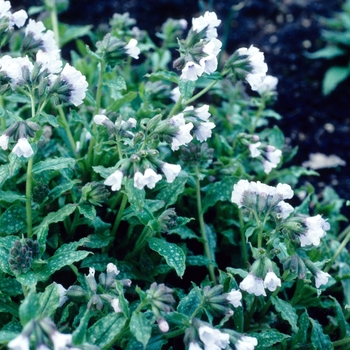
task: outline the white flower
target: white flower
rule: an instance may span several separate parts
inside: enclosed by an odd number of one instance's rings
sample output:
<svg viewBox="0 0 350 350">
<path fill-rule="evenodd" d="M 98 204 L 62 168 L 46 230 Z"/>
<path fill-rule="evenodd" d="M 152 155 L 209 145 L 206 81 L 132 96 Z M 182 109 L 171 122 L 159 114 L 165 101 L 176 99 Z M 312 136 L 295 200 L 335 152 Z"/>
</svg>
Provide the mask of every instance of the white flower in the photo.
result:
<svg viewBox="0 0 350 350">
<path fill-rule="evenodd" d="M 111 302 L 111 305 L 115 313 L 121 313 L 122 311 L 121 306 L 120 308 L 120 303 L 118 298 L 113 298 Z"/>
<path fill-rule="evenodd" d="M 237 204 L 239 208 L 241 208 L 243 204 L 243 200 L 244 194 L 248 192 L 250 189 L 250 185 L 248 180 L 241 180 L 236 184 L 234 185 L 232 194 L 231 199 L 232 202 Z"/>
<path fill-rule="evenodd" d="M 134 187 L 139 188 L 137 189 L 142 190 L 144 188 L 145 184 L 144 177 L 142 173 L 138 171 L 134 174 Z"/>
<path fill-rule="evenodd" d="M 53 54 L 50 52 L 45 52 L 41 50 L 39 50 L 36 55 L 36 62 L 40 64 L 41 64 L 41 71 L 47 69 L 48 72 L 53 74 L 58 73 L 61 71 L 62 67 L 62 62 L 58 57 L 57 59 L 57 55 Z"/>
<path fill-rule="evenodd" d="M 114 273 L 116 277 L 120 272 L 117 267 L 117 266 L 112 263 L 108 263 L 107 266 L 107 270 L 106 268 L 107 273 Z"/>
<path fill-rule="evenodd" d="M 211 115 L 209 112 L 209 105 L 204 105 L 195 109 L 196 116 L 200 119 L 204 121 L 207 121 Z M 185 111 L 187 109 L 186 107 Z"/>
<path fill-rule="evenodd" d="M 72 335 L 70 334 L 64 334 L 57 331 L 54 331 L 51 335 L 51 339 L 53 343 L 54 347 L 54 350 L 65 350 L 67 349 L 67 345 L 71 344 L 72 340 Z"/>
<path fill-rule="evenodd" d="M 233 289 L 227 294 L 226 300 L 235 307 L 243 306 L 242 305 L 241 301 L 242 297 L 242 293 L 240 291 Z"/>
<path fill-rule="evenodd" d="M 331 277 L 328 273 L 322 271 L 318 271 L 316 274 L 315 279 L 315 284 L 316 288 L 318 288 L 322 285 L 324 285 L 328 283 L 328 278 Z"/>
<path fill-rule="evenodd" d="M 275 291 L 277 287 L 281 287 L 281 281 L 276 275 L 273 271 L 269 271 L 266 275 L 264 281 L 264 287 L 270 290 L 271 291 Z"/>
<path fill-rule="evenodd" d="M 58 293 L 59 293 L 59 302 L 58 307 L 61 307 L 68 299 L 69 298 L 65 295 L 66 289 L 61 284 L 54 282 L 55 286 L 56 285 Z"/>
<path fill-rule="evenodd" d="M 130 56 L 135 59 L 137 59 L 139 58 L 140 50 L 137 46 L 137 42 L 138 43 L 136 39 L 132 38 L 129 42 L 124 48 L 126 49 L 126 53 Z"/>
<path fill-rule="evenodd" d="M 178 86 L 176 87 L 170 91 L 170 98 L 175 102 L 177 102 L 181 95 L 179 87 Z"/>
<path fill-rule="evenodd" d="M 172 183 L 181 171 L 181 166 L 177 164 L 162 163 L 161 169 L 165 176 L 168 183 Z"/>
<path fill-rule="evenodd" d="M 8 145 L 10 137 L 8 135 L 4 134 L 0 136 L 0 146 L 3 150 L 7 150 L 8 149 Z"/>
<path fill-rule="evenodd" d="M 253 273 L 249 273 L 243 280 L 240 284 L 239 288 L 249 293 L 249 294 L 253 294 L 257 296 L 261 295 L 266 296 L 266 293 L 264 287 L 264 282 L 261 278 L 257 278 Z"/>
<path fill-rule="evenodd" d="M 198 331 L 199 335 L 199 337 L 203 343 L 205 347 L 204 349 L 207 350 L 214 350 L 225 349 L 226 347 L 229 343 L 229 334 L 223 333 L 216 329 L 212 328 L 208 326 L 201 326 Z"/>
<path fill-rule="evenodd" d="M 158 326 L 161 332 L 165 333 L 169 331 L 169 325 L 167 321 L 164 319 L 162 318 L 157 321 L 158 322 Z"/>
<path fill-rule="evenodd" d="M 217 17 L 217 16 L 215 12 L 210 12 L 206 11 L 204 15 L 197 18 L 193 18 L 192 21 L 192 29 L 198 33 L 199 32 L 206 28 L 206 38 L 209 40 L 217 37 L 217 32 L 216 27 L 220 25 L 221 21 Z"/>
<path fill-rule="evenodd" d="M 19 28 L 23 26 L 25 22 L 28 17 L 26 11 L 22 10 L 16 11 L 18 12 L 11 13 L 10 8 L 11 10 L 11 3 L 8 1 L 1 0 L 0 3 L 0 18 L 8 18 L 9 22 L 8 28 L 6 29 L 12 29 L 15 24 L 18 28 Z"/>
<path fill-rule="evenodd" d="M 190 342 L 188 350 L 202 350 L 202 349 L 198 343 L 193 341 L 194 342 Z"/>
<path fill-rule="evenodd" d="M 116 191 L 120 190 L 122 184 L 122 180 L 124 175 L 122 171 L 118 170 L 108 176 L 104 182 L 104 184 L 108 186 L 112 186 L 111 189 L 112 191 Z"/>
<path fill-rule="evenodd" d="M 174 116 L 170 119 L 170 123 L 178 128 L 178 130 L 173 137 L 171 147 L 173 151 L 174 151 L 178 150 L 181 145 L 184 145 L 191 141 L 193 138 L 190 133 L 190 131 L 193 127 L 192 123 L 185 124 L 185 121 L 183 113 Z"/>
<path fill-rule="evenodd" d="M 10 19 L 9 26 L 12 27 L 15 25 L 19 28 L 23 26 L 25 22 L 28 17 L 28 15 L 26 11 L 23 9 L 13 13 L 10 17 Z"/>
<path fill-rule="evenodd" d="M 286 219 L 294 210 L 293 206 L 290 205 L 290 204 L 283 201 L 280 201 L 277 206 L 279 207 L 280 211 L 280 213 L 283 219 Z"/>
<path fill-rule="evenodd" d="M 24 138 L 20 138 L 15 146 L 12 151 L 15 154 L 19 157 L 23 156 L 26 158 L 27 158 L 34 154 L 34 152 L 27 139 L 28 138 L 22 137 Z"/>
<path fill-rule="evenodd" d="M 206 44 L 204 46 L 202 50 L 202 51 L 210 56 L 213 55 L 213 56 L 217 56 L 220 51 L 221 51 L 222 43 L 221 41 L 215 38 L 213 38 Z"/>
<path fill-rule="evenodd" d="M 61 79 L 66 82 L 66 84 L 70 86 L 71 90 L 70 91 L 70 99 L 69 97 L 70 102 L 76 106 L 82 104 L 88 85 L 85 76 L 82 75 L 80 71 L 77 70 L 73 67 L 67 63 L 66 64 L 61 73 Z"/>
<path fill-rule="evenodd" d="M 317 246 L 320 244 L 320 239 L 326 235 L 326 231 L 330 229 L 330 227 L 329 223 L 324 220 L 321 216 L 322 215 L 317 215 L 313 217 L 309 217 L 305 219 L 306 228 L 307 228 L 305 233 L 299 235 L 301 246 L 303 247 L 308 245 L 312 245 Z"/>
<path fill-rule="evenodd" d="M 94 278 L 95 274 L 95 268 L 91 267 L 89 267 L 89 274 L 86 276 L 89 278 Z"/>
<path fill-rule="evenodd" d="M 261 154 L 261 150 L 260 152 L 259 147 L 261 146 L 261 142 L 255 142 L 257 143 L 249 144 L 248 147 L 252 158 L 256 158 L 257 157 Z"/>
<path fill-rule="evenodd" d="M 210 122 L 201 122 L 203 123 L 199 123 L 194 130 L 194 132 L 197 138 L 200 142 L 204 142 L 205 141 L 209 138 L 211 137 L 212 133 L 211 129 L 215 128 L 216 125 L 214 123 Z"/>
<path fill-rule="evenodd" d="M 162 176 L 156 173 L 153 169 L 149 168 L 147 168 L 144 173 L 143 180 L 144 178 L 144 185 L 148 187 L 149 189 L 153 189 L 155 187 L 156 183 L 162 179 Z"/>
<path fill-rule="evenodd" d="M 246 336 L 242 336 L 235 345 L 236 350 L 254 350 L 255 347 L 258 343 L 257 339 L 253 337 Z"/>
<path fill-rule="evenodd" d="M 93 118 L 94 123 L 98 125 L 103 125 L 104 122 L 110 119 L 104 115 L 95 115 Z"/>
<path fill-rule="evenodd" d="M 247 74 L 246 78 L 247 82 L 251 85 L 252 90 L 256 91 L 258 87 L 262 82 L 266 74 L 268 68 L 266 63 L 264 61 L 264 54 L 257 48 L 252 45 L 248 48 L 241 48 L 237 50 L 238 54 L 242 56 L 247 56 L 250 64 L 251 71 Z"/>
<path fill-rule="evenodd" d="M 7 346 L 8 346 L 9 349 L 14 350 L 29 350 L 30 348 L 30 344 L 29 337 L 22 334 L 19 334 L 19 335 L 10 341 Z"/>
<path fill-rule="evenodd" d="M 23 77 L 22 70 L 25 66 L 30 71 L 28 72 L 32 72 L 33 66 L 32 62 L 29 60 L 28 56 L 22 57 L 13 58 L 8 55 L 4 55 L 0 60 L 0 71 L 4 73 L 5 75 L 11 79 L 11 83 L 14 85 L 18 85 L 23 81 Z"/>
<path fill-rule="evenodd" d="M 276 89 L 278 83 L 278 79 L 275 77 L 270 75 L 266 75 L 263 79 L 261 83 L 257 86 L 256 91 L 261 95 L 266 94 L 264 93 L 270 92 Z"/>
<path fill-rule="evenodd" d="M 290 185 L 286 184 L 279 183 L 276 187 L 275 191 L 276 191 L 277 194 L 281 195 L 283 199 L 290 199 L 293 197 L 294 193 Z"/>
<path fill-rule="evenodd" d="M 270 148 L 269 146 L 265 155 L 268 161 L 269 161 L 277 165 L 279 164 L 281 156 L 282 156 L 282 151 L 272 146 L 272 148 L 270 145 Z"/>
<path fill-rule="evenodd" d="M 51 30 L 47 30 L 42 21 L 36 22 L 35 20 L 29 19 L 28 23 L 25 30 L 25 35 L 27 36 L 31 33 L 34 39 L 40 42 L 40 48 L 45 52 L 49 52 L 59 58 L 60 54 L 60 51 L 54 37 L 54 32 Z"/>
<path fill-rule="evenodd" d="M 199 62 L 200 65 L 203 69 L 205 73 L 210 74 L 216 71 L 218 64 L 218 62 L 216 56 L 212 55 L 208 55 L 210 56 L 203 57 Z"/>
<path fill-rule="evenodd" d="M 182 69 L 182 73 L 180 77 L 185 82 L 189 80 L 192 81 L 196 81 L 204 72 L 204 68 L 196 63 L 192 61 L 190 61 L 186 63 L 184 68 Z"/>
</svg>

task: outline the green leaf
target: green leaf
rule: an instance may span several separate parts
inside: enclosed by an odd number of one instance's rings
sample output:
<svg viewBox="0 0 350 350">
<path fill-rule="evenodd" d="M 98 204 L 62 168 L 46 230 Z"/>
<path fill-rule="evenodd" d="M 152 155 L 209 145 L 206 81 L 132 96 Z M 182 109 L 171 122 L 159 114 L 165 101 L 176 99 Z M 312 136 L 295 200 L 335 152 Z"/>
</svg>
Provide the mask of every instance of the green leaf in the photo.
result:
<svg viewBox="0 0 350 350">
<path fill-rule="evenodd" d="M 33 167 L 33 173 L 37 174 L 44 171 L 55 170 L 53 171 L 63 169 L 69 167 L 73 167 L 75 164 L 76 160 L 73 158 L 56 158 L 54 159 L 49 159 L 36 163 Z"/>
<path fill-rule="evenodd" d="M 324 95 L 328 95 L 343 81 L 349 76 L 350 72 L 349 68 L 347 67 L 333 66 L 326 71 L 323 81 L 322 90 Z"/>
<path fill-rule="evenodd" d="M 17 192 L 9 191 L 1 191 L 0 189 L 0 202 L 12 203 L 18 200 L 18 201 L 25 202 L 26 200 L 25 195 L 18 194 Z"/>
<path fill-rule="evenodd" d="M 203 209 L 203 213 L 205 213 L 209 207 L 213 206 L 215 205 L 217 201 L 229 201 L 231 198 L 233 189 L 233 185 L 235 184 L 237 180 L 232 177 L 225 177 L 222 181 L 216 182 L 205 187 L 209 189 L 204 198 L 203 199 L 203 203 L 202 205 Z"/>
<path fill-rule="evenodd" d="M 89 34 L 92 27 L 92 25 L 86 25 L 82 26 L 78 25 L 66 25 L 61 23 L 59 24 L 60 38 L 60 43 L 62 47 L 69 42 L 73 40 L 86 35 Z"/>
<path fill-rule="evenodd" d="M 329 350 L 333 349 L 333 346 L 331 341 L 328 335 L 324 334 L 323 331 L 322 327 L 317 321 L 310 318 L 311 323 L 312 325 L 311 340 L 312 344 L 315 348 L 316 349 Z"/>
<path fill-rule="evenodd" d="M 38 314 L 42 317 L 49 317 L 53 315 L 56 311 L 58 307 L 59 303 L 60 296 L 58 291 L 58 287 L 56 283 L 53 283 L 46 287 L 46 288 L 44 292 L 40 294 L 39 301 L 39 305 Z"/>
<path fill-rule="evenodd" d="M 18 174 L 19 171 L 26 162 L 28 161 L 27 158 L 22 157 L 18 157 L 18 156 L 12 153 L 9 156 L 9 163 L 4 165 L 0 166 L 0 189 L 6 181 L 14 176 Z"/>
<path fill-rule="evenodd" d="M 249 336 L 256 338 L 258 340 L 258 344 L 255 350 L 263 350 L 271 348 L 274 344 L 280 343 L 285 339 L 290 338 L 290 336 L 285 334 L 281 333 L 274 329 L 269 329 L 257 334 L 256 332 L 249 333 Z"/>
<path fill-rule="evenodd" d="M 107 112 L 111 111 L 118 112 L 122 106 L 128 103 L 129 103 L 137 97 L 138 93 L 133 91 L 131 91 L 122 97 L 116 100 L 110 105 L 108 106 L 107 111 Z"/>
<path fill-rule="evenodd" d="M 0 344 L 6 344 L 17 336 L 18 336 L 18 333 L 13 332 L 4 330 L 1 330 L 0 333 Z"/>
<path fill-rule="evenodd" d="M 148 342 L 151 336 L 152 328 L 152 324 L 154 323 L 154 319 L 146 316 L 149 316 L 145 313 L 138 312 L 134 312 L 131 317 L 130 324 L 130 330 L 137 340 L 142 343 L 144 348 L 146 348 Z"/>
<path fill-rule="evenodd" d="M 308 330 L 310 325 L 309 317 L 307 311 L 304 312 L 304 313 L 300 315 L 299 322 L 298 324 L 299 328 L 298 333 L 293 336 L 293 340 L 292 344 L 298 345 L 302 345 L 307 343 L 308 334 Z"/>
<path fill-rule="evenodd" d="M 163 345 L 167 344 L 167 341 L 162 334 L 152 336 L 149 341 L 145 350 L 158 350 L 163 349 Z M 132 337 L 128 340 L 127 346 L 126 346 L 125 350 L 142 350 L 144 349 L 143 344 L 139 342 L 136 338 Z"/>
<path fill-rule="evenodd" d="M 183 80 L 179 79 L 179 86 L 180 92 L 184 99 L 186 100 L 192 97 L 195 87 L 196 83 L 197 82 L 189 80 L 185 82 Z"/>
<path fill-rule="evenodd" d="M 144 206 L 145 196 L 145 191 L 144 189 L 140 190 L 134 186 L 134 180 L 132 179 L 127 179 L 125 185 L 125 190 L 127 194 L 129 203 L 133 204 L 134 205 L 139 209 L 137 210 L 142 210 L 143 206 Z"/>
<path fill-rule="evenodd" d="M 182 277 L 185 271 L 186 266 L 185 262 L 186 258 L 184 251 L 180 247 L 173 243 L 170 243 L 162 239 L 152 237 L 148 239 L 149 247 L 165 258 L 168 265 L 174 268 L 178 276 Z"/>
<path fill-rule="evenodd" d="M 14 204 L 7 209 L 0 217 L 0 232 L 3 234 L 10 235 L 15 233 L 19 231 L 26 226 L 27 222 L 26 221 L 26 209 L 24 205 L 20 204 Z"/>
<path fill-rule="evenodd" d="M 39 315 L 39 297 L 35 292 L 31 291 L 22 302 L 19 308 L 19 313 L 20 319 L 22 326 L 24 326 L 31 320 L 35 318 Z"/>
<path fill-rule="evenodd" d="M 46 112 L 41 112 L 39 117 L 37 119 L 41 118 L 40 119 L 40 123 L 42 124 L 46 124 L 46 123 L 51 125 L 52 127 L 57 128 L 59 125 L 56 117 L 50 114 L 44 113 Z"/>
<path fill-rule="evenodd" d="M 346 337 L 347 331 L 348 323 L 347 325 L 346 319 L 344 315 L 343 310 L 337 299 L 333 298 L 335 297 L 330 296 L 334 303 L 334 306 L 335 314 L 339 329 L 340 329 L 340 339 L 342 339 Z"/>
<path fill-rule="evenodd" d="M 34 234 L 36 234 L 39 245 L 43 246 L 44 245 L 46 244 L 46 240 L 49 226 L 50 224 L 55 223 L 62 221 L 68 216 L 74 212 L 76 208 L 76 204 L 67 204 L 56 212 L 49 213 L 42 221 L 38 227 L 34 230 Z"/>
<path fill-rule="evenodd" d="M 87 341 L 92 344 L 105 349 L 109 348 L 113 343 L 116 338 L 123 328 L 126 321 L 126 318 L 120 313 L 111 313 L 97 321 L 94 325 L 87 330 Z"/>
<path fill-rule="evenodd" d="M 94 314 L 93 310 L 87 308 L 85 311 L 84 315 L 80 320 L 79 326 L 75 329 L 72 335 L 73 335 L 73 341 L 75 345 L 79 345 L 85 342 L 86 334 L 86 332 L 88 325 L 90 319 Z"/>
<path fill-rule="evenodd" d="M 160 191 L 156 197 L 157 199 L 164 200 L 166 204 L 167 208 L 168 207 L 172 205 L 176 202 L 179 195 L 183 193 L 188 178 L 188 174 L 181 173 L 172 183 L 168 184 Z"/>
<path fill-rule="evenodd" d="M 179 313 L 189 316 L 191 316 L 196 309 L 200 305 L 201 301 L 199 298 L 197 290 L 198 288 L 196 287 L 192 289 L 188 295 L 181 299 L 178 305 L 177 310 Z"/>
<path fill-rule="evenodd" d="M 14 296 L 19 295 L 23 293 L 23 290 L 21 284 L 15 279 L 10 277 L 8 278 L 2 277 L 0 280 L 0 289 L 1 293 L 11 296 Z M 1 250 L 0 253 L 1 255 Z"/>
<path fill-rule="evenodd" d="M 96 210 L 94 206 L 90 204 L 86 203 L 83 203 L 78 205 L 78 209 L 80 213 L 81 214 L 86 218 L 89 220 L 94 221 L 94 220 L 96 217 Z"/>
<path fill-rule="evenodd" d="M 340 47 L 336 46 L 327 46 L 315 52 L 311 53 L 307 53 L 305 54 L 308 58 L 313 59 L 317 59 L 321 58 L 330 59 L 344 54 L 345 52 Z"/>
<path fill-rule="evenodd" d="M 298 332 L 298 325 L 297 327 L 298 316 L 295 309 L 291 306 L 291 304 L 287 302 L 276 297 L 271 296 L 271 301 L 275 308 L 281 315 L 282 319 L 286 320 L 291 326 L 294 333 Z"/>
<path fill-rule="evenodd" d="M 59 270 L 63 267 L 74 263 L 82 260 L 88 256 L 91 252 L 79 250 L 80 251 L 62 251 L 59 253 L 56 252 L 56 254 L 47 260 L 47 264 L 35 271 L 35 275 L 38 281 L 46 281 L 54 272 Z"/>
<path fill-rule="evenodd" d="M 146 74 L 145 77 L 152 81 L 156 81 L 163 80 L 170 81 L 178 85 L 179 79 L 178 75 L 174 72 L 170 71 L 158 71 L 150 74 Z"/>
<path fill-rule="evenodd" d="M 70 180 L 66 179 L 62 184 L 56 186 L 50 191 L 45 199 L 45 202 L 49 202 L 49 203 L 63 195 L 67 192 L 71 191 L 74 186 L 81 181 L 79 180 Z"/>
<path fill-rule="evenodd" d="M 90 256 L 83 260 L 80 266 L 80 268 L 84 268 L 91 267 L 95 268 L 98 271 L 105 271 L 106 269 L 107 264 L 111 262 L 115 263 L 114 259 L 110 258 L 107 254 L 95 254 Z"/>
<path fill-rule="evenodd" d="M 104 86 L 108 86 L 110 89 L 119 91 L 120 90 L 126 90 L 127 86 L 126 85 L 125 79 L 121 76 L 117 76 L 114 80 L 103 83 Z"/>
</svg>

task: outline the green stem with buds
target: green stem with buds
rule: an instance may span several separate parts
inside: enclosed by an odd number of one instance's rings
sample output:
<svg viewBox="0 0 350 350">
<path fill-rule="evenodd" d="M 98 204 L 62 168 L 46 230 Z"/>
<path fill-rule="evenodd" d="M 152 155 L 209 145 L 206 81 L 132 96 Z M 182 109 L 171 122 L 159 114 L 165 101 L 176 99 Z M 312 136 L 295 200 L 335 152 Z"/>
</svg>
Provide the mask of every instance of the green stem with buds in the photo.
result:
<svg viewBox="0 0 350 350">
<path fill-rule="evenodd" d="M 204 244 L 204 246 L 205 254 L 209 261 L 208 268 L 210 277 L 213 282 L 216 283 L 216 279 L 214 271 L 213 260 L 214 262 L 214 257 L 212 256 L 209 244 L 209 241 L 206 230 L 205 225 L 203 214 L 201 199 L 200 186 L 200 179 L 199 168 L 197 164 L 196 171 L 196 188 L 197 208 L 201 234 Z"/>
</svg>

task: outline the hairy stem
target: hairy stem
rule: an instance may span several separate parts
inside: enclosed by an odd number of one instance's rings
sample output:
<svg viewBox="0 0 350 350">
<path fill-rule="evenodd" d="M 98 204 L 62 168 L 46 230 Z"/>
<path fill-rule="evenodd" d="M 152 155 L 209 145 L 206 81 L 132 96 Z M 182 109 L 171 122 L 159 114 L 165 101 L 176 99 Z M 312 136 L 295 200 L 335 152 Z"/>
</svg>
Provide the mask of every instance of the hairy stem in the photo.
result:
<svg viewBox="0 0 350 350">
<path fill-rule="evenodd" d="M 27 234 L 28 238 L 31 238 L 33 233 L 32 232 L 32 208 L 31 204 L 32 196 L 32 173 L 33 161 L 33 157 L 31 157 L 28 162 L 27 168 L 26 183 L 26 205 L 27 225 Z"/>
</svg>

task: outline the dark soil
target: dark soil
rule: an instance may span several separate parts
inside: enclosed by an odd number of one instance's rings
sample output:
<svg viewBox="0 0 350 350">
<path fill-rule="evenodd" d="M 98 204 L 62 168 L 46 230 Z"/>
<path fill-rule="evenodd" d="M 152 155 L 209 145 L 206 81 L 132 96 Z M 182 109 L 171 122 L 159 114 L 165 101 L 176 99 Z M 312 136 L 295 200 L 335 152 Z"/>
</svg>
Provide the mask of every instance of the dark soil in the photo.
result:
<svg viewBox="0 0 350 350">
<path fill-rule="evenodd" d="M 329 17 L 341 8 L 343 0 L 215 0 L 214 10 L 227 26 L 227 51 L 230 53 L 240 47 L 246 47 L 252 44 L 264 52 L 269 69 L 268 73 L 279 78 L 278 91 L 279 97 L 274 109 L 284 117 L 278 124 L 285 134 L 290 145 L 299 147 L 299 151 L 293 162 L 298 165 L 307 160 L 310 153 L 320 152 L 327 155 L 334 154 L 350 164 L 350 116 L 348 110 L 350 98 L 349 80 L 343 82 L 329 97 L 322 96 L 321 83 L 325 72 L 334 62 L 323 60 L 310 60 L 305 56 L 305 52 L 313 52 L 324 46 L 324 42 L 320 39 L 321 23 L 318 19 L 322 16 Z M 136 19 L 138 27 L 154 33 L 168 17 L 177 18 L 185 18 L 190 23 L 192 17 L 200 14 L 200 7 L 197 1 L 179 0 L 152 0 L 144 1 L 128 0 L 124 1 L 116 0 L 71 0 L 69 9 L 60 15 L 60 21 L 77 24 L 106 23 L 114 12 L 122 13 L 129 12 L 131 17 Z M 350 180 L 347 166 L 319 170 L 320 176 L 317 181 L 310 179 L 319 191 L 324 185 L 331 185 L 343 199 L 350 199 Z M 40 5 L 40 1 L 31 0 L 12 0 L 13 7 L 21 5 L 27 8 L 31 5 Z M 240 8 L 231 18 L 227 18 L 232 7 Z M 224 24 L 221 31 L 223 35 Z"/>
</svg>

